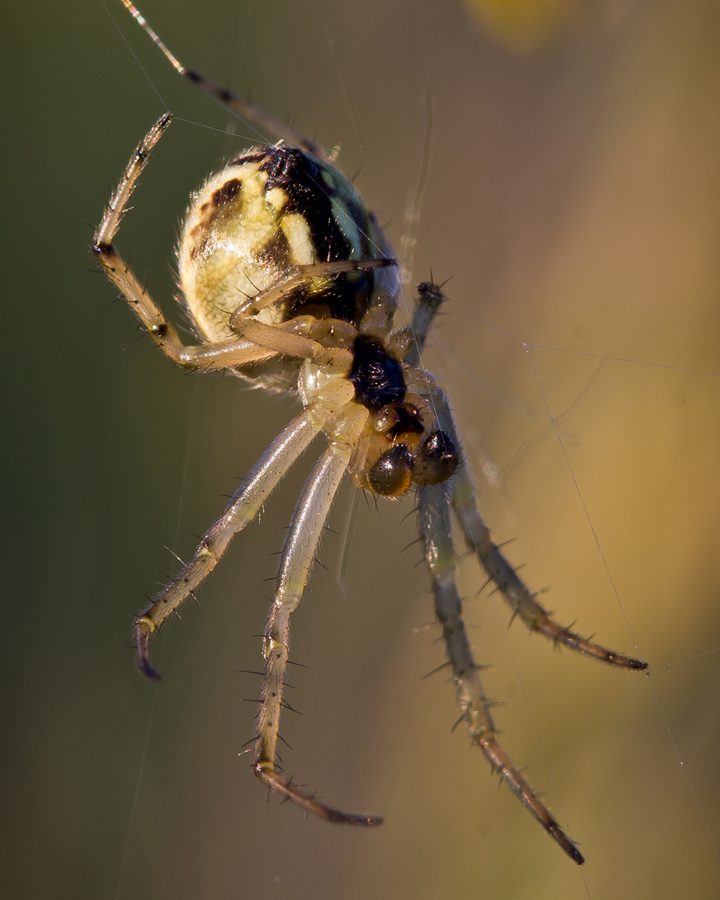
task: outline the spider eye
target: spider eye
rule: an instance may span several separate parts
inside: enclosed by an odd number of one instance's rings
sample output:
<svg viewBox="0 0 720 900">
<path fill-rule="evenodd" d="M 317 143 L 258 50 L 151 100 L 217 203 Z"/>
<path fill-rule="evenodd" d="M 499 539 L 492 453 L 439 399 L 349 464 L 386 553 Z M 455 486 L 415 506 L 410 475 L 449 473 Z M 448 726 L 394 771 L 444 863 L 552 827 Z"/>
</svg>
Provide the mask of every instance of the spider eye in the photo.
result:
<svg viewBox="0 0 720 900">
<path fill-rule="evenodd" d="M 414 476 L 416 483 L 423 485 L 432 485 L 446 481 L 456 470 L 459 460 L 458 450 L 451 438 L 444 431 L 436 431 L 427 438 L 419 449 L 415 463 Z"/>
<path fill-rule="evenodd" d="M 404 493 L 411 486 L 415 459 L 405 444 L 398 444 L 380 456 L 368 472 L 368 482 L 373 491 L 381 495 L 388 496 L 394 496 Z"/>
</svg>

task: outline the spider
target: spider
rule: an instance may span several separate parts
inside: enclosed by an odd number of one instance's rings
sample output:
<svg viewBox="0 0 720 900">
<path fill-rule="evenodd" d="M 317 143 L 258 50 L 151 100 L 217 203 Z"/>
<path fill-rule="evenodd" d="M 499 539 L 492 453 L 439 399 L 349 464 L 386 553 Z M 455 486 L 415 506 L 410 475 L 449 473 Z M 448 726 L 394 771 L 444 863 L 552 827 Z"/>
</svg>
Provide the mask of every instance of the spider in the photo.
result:
<svg viewBox="0 0 720 900">
<path fill-rule="evenodd" d="M 276 755 L 289 646 L 290 615 L 299 605 L 334 495 L 347 471 L 359 487 L 378 496 L 397 497 L 411 490 L 416 493 L 419 534 L 432 581 L 435 609 L 462 714 L 470 735 L 499 776 L 565 852 L 579 865 L 585 859 L 502 748 L 468 638 L 456 582 L 451 517 L 457 518 L 466 543 L 512 610 L 533 631 L 592 658 L 627 669 L 644 670 L 647 663 L 611 651 L 556 623 L 499 550 L 476 507 L 475 495 L 448 401 L 419 360 L 430 326 L 445 298 L 437 283 L 420 283 L 411 326 L 392 328 L 399 297 L 397 266 L 381 228 L 329 156 L 318 145 L 177 61 L 129 0 L 121 1 L 178 71 L 234 113 L 253 122 L 278 142 L 242 152 L 192 196 L 177 251 L 181 300 L 199 343 L 188 347 L 114 248 L 122 216 L 153 148 L 172 121 L 170 112 L 161 117 L 136 148 L 95 234 L 93 250 L 101 266 L 162 352 L 178 365 L 199 372 L 225 370 L 264 387 L 296 393 L 303 409 L 264 452 L 221 516 L 203 536 L 192 559 L 134 620 L 138 667 L 148 678 L 159 678 L 150 660 L 150 639 L 216 567 L 232 538 L 252 521 L 288 469 L 321 433 L 326 445 L 299 497 L 280 555 L 274 597 L 263 636 L 264 670 L 252 761 L 253 773 L 267 786 L 308 811 L 332 822 L 369 826 L 381 824 L 380 817 L 342 812 L 319 801 L 283 776 Z"/>
</svg>

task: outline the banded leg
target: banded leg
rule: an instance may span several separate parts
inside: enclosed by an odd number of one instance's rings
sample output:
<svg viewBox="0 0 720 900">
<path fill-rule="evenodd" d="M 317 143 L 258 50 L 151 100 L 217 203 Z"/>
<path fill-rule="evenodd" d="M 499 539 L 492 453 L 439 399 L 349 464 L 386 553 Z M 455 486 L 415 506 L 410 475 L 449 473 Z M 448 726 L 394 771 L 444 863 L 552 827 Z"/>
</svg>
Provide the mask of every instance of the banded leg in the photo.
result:
<svg viewBox="0 0 720 900">
<path fill-rule="evenodd" d="M 452 483 L 447 481 L 441 484 L 419 488 L 419 520 L 421 537 L 424 543 L 425 557 L 431 572 L 437 619 L 441 626 L 461 710 L 471 738 L 480 748 L 492 767 L 548 833 L 576 863 L 582 864 L 585 860 L 576 847 L 513 764 L 499 743 L 488 700 L 479 675 L 479 668 L 474 659 L 462 615 L 462 606 L 455 582 L 455 565 L 452 541 L 451 508 Z"/>
<path fill-rule="evenodd" d="M 276 763 L 276 749 L 281 711 L 284 705 L 283 696 L 284 682 L 289 653 L 290 616 L 300 603 L 309 572 L 332 501 L 349 463 L 354 444 L 367 418 L 367 412 L 360 406 L 350 404 L 338 413 L 338 420 L 343 420 L 345 439 L 332 441 L 308 479 L 295 509 L 282 550 L 277 577 L 275 595 L 264 634 L 263 652 L 266 662 L 262 687 L 253 764 L 255 775 L 270 788 L 284 795 L 307 811 L 331 821 L 344 824 L 371 825 L 379 824 L 382 820 L 372 816 L 347 814 L 327 806 L 305 793 L 280 775 Z"/>
<path fill-rule="evenodd" d="M 204 76 L 183 66 L 169 50 L 150 26 L 137 8 L 128 0 L 122 0 L 123 4 L 138 23 L 163 53 L 178 73 L 200 88 L 239 117 L 248 120 L 263 131 L 263 139 L 268 136 L 275 140 L 282 140 L 291 145 L 298 146 L 315 156 L 327 162 L 332 162 L 318 144 L 262 110 L 243 100 L 229 90 L 220 86 Z"/>
<path fill-rule="evenodd" d="M 135 634 L 138 666 L 145 675 L 156 680 L 159 676 L 150 663 L 149 650 L 150 637 L 163 623 L 200 585 L 213 570 L 226 550 L 233 536 L 244 529 L 255 517 L 263 504 L 284 475 L 320 431 L 331 414 L 330 403 L 324 406 L 318 403 L 303 411 L 274 441 L 252 469 L 244 483 L 235 493 L 223 514 L 204 535 L 192 559 L 182 570 L 153 600 L 149 606 L 140 612 L 135 622 Z"/>
</svg>

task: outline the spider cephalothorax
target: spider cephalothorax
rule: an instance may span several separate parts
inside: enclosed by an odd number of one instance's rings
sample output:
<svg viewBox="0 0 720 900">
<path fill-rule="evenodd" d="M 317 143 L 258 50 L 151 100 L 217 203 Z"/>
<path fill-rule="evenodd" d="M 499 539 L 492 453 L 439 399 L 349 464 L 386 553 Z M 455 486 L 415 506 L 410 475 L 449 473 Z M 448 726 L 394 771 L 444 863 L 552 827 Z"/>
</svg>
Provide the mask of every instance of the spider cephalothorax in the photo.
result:
<svg viewBox="0 0 720 900">
<path fill-rule="evenodd" d="M 466 542 L 513 611 L 533 631 L 604 662 L 630 669 L 645 669 L 645 663 L 615 653 L 554 622 L 492 540 L 476 506 L 475 496 L 447 400 L 421 362 L 421 352 L 433 319 L 444 298 L 438 285 L 421 283 L 411 325 L 392 330 L 399 294 L 395 263 L 384 234 L 349 182 L 316 144 L 177 62 L 129 0 L 122 1 L 178 70 L 240 116 L 250 120 L 281 143 L 246 151 L 213 176 L 192 199 L 178 249 L 180 296 L 199 343 L 188 347 L 118 254 L 113 243 L 136 181 L 172 117 L 163 115 L 135 151 L 95 235 L 93 252 L 160 349 L 181 367 L 202 371 L 226 370 L 268 389 L 296 392 L 303 408 L 256 463 L 220 518 L 204 535 L 193 558 L 135 619 L 139 668 L 152 679 L 158 677 L 150 662 L 150 638 L 211 573 L 234 536 L 255 518 L 284 473 L 322 432 L 326 446 L 302 490 L 281 552 L 274 597 L 262 642 L 265 664 L 253 758 L 254 773 L 266 784 L 314 814 L 342 823 L 374 825 L 380 818 L 342 813 L 309 796 L 281 775 L 276 752 L 289 647 L 289 617 L 300 602 L 331 502 L 346 471 L 363 490 L 394 497 L 416 487 L 420 536 L 432 580 L 435 606 L 462 714 L 470 736 L 505 782 L 570 857 L 580 864 L 584 859 L 501 747 L 466 632 L 456 581 L 451 515 L 455 515 Z"/>
</svg>

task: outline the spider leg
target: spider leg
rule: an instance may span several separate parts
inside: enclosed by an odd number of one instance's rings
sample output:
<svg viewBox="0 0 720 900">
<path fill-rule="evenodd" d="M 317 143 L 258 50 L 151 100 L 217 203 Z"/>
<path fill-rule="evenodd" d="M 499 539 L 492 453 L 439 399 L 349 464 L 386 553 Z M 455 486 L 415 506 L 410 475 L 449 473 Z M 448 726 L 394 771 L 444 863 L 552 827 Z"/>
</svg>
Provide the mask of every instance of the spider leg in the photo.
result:
<svg viewBox="0 0 720 900">
<path fill-rule="evenodd" d="M 421 366 L 421 356 L 424 349 L 427 337 L 435 317 L 446 298 L 440 286 L 432 282 L 424 282 L 417 285 L 418 294 L 411 326 L 413 338 L 413 345 L 406 355 L 404 360 L 409 366 Z"/>
<path fill-rule="evenodd" d="M 598 660 L 619 667 L 634 670 L 646 670 L 647 663 L 637 659 L 614 652 L 557 623 L 535 598 L 535 594 L 527 587 L 490 537 L 490 531 L 477 510 L 473 487 L 466 467 L 461 463 L 455 475 L 452 503 L 458 518 L 469 549 L 476 554 L 482 566 L 512 609 L 513 616 L 518 615 L 526 624 L 531 631 L 537 631 L 554 642 Z"/>
<path fill-rule="evenodd" d="M 243 338 L 252 342 L 254 346 L 265 349 L 273 354 L 281 354 L 310 360 L 322 366 L 329 366 L 349 372 L 354 358 L 350 351 L 337 348 L 327 348 L 319 342 L 295 332 L 298 320 L 293 319 L 278 326 L 266 324 L 250 317 L 239 321 L 235 327 L 236 332 Z"/>
<path fill-rule="evenodd" d="M 352 393 L 352 386 L 342 382 L 327 388 L 320 399 L 296 417 L 273 442 L 253 468 L 240 488 L 236 491 L 224 512 L 203 537 L 192 559 L 170 583 L 138 615 L 135 622 L 138 667 L 149 678 L 160 678 L 150 663 L 149 646 L 151 637 L 163 623 L 202 583 L 213 570 L 226 550 L 233 536 L 244 529 L 256 516 L 265 501 L 284 475 L 324 426 L 338 405 L 345 402 Z"/>
<path fill-rule="evenodd" d="M 163 53 L 178 73 L 199 87 L 225 107 L 229 109 L 240 118 L 248 120 L 260 129 L 263 139 L 268 135 L 275 140 L 282 140 L 291 145 L 298 146 L 326 162 L 332 162 L 319 145 L 266 112 L 243 100 L 231 91 L 220 86 L 204 76 L 183 66 L 169 50 L 150 26 L 137 8 L 128 0 L 122 0 L 125 7 Z"/>
<path fill-rule="evenodd" d="M 609 650 L 558 624 L 535 598 L 535 594 L 527 587 L 490 537 L 490 531 L 477 510 L 474 490 L 465 461 L 461 459 L 453 479 L 452 505 L 458 518 L 469 549 L 476 554 L 482 566 L 512 609 L 514 615 L 519 615 L 532 631 L 538 631 L 555 642 L 604 662 L 628 669 L 645 670 L 648 663 Z M 411 365 L 417 365 L 433 320 L 445 298 L 440 287 L 432 283 L 418 284 L 418 297 L 412 325 L 415 342 L 405 360 Z M 435 387 L 434 382 L 428 378 L 427 396 L 431 400 L 441 427 L 460 448 L 460 444 L 450 408 L 443 392 Z"/>
<path fill-rule="evenodd" d="M 337 419 L 342 436 L 331 437 L 329 445 L 307 480 L 297 504 L 282 550 L 277 576 L 275 595 L 265 630 L 263 652 L 266 662 L 262 687 L 253 764 L 255 775 L 270 788 L 284 795 L 307 811 L 331 821 L 345 824 L 372 825 L 379 824 L 381 819 L 371 816 L 347 814 L 322 804 L 282 777 L 276 767 L 276 750 L 285 676 L 289 653 L 290 615 L 299 605 L 332 501 L 350 461 L 352 451 L 367 419 L 367 410 L 351 402 L 337 413 Z"/>
<path fill-rule="evenodd" d="M 275 353 L 246 340 L 235 339 L 194 346 L 184 346 L 177 332 L 116 250 L 114 243 L 121 221 L 139 177 L 150 158 L 150 153 L 172 120 L 170 113 L 161 117 L 136 148 L 112 197 L 94 237 L 93 251 L 109 280 L 119 289 L 132 310 L 147 330 L 153 340 L 168 357 L 185 368 L 209 370 L 260 362 L 271 358 Z"/>
<path fill-rule="evenodd" d="M 530 630 L 539 632 L 554 642 L 603 662 L 626 669 L 645 670 L 648 663 L 612 651 L 555 622 L 547 611 L 535 598 L 535 594 L 528 588 L 491 538 L 489 529 L 478 512 L 475 500 L 475 493 L 465 461 L 461 459 L 453 478 L 452 505 L 458 519 L 468 547 L 477 557 L 481 565 L 511 608 L 514 616 L 519 616 L 526 624 Z M 444 395 L 440 389 L 435 389 L 432 395 L 437 417 L 444 431 L 460 446 L 451 411 Z"/>
<path fill-rule="evenodd" d="M 275 285 L 240 303 L 231 315 L 229 323 L 230 328 L 234 331 L 245 316 L 252 316 L 288 296 L 291 292 L 316 278 L 321 278 L 356 271 L 395 266 L 396 262 L 393 258 L 378 257 L 361 259 L 345 259 L 294 266 L 286 272 L 285 277 Z"/>
<path fill-rule="evenodd" d="M 473 742 L 477 744 L 494 769 L 509 786 L 511 790 L 548 833 L 576 863 L 582 864 L 585 860 L 574 844 L 537 796 L 530 784 L 523 778 L 497 740 L 497 732 L 490 710 L 489 702 L 480 679 L 479 668 L 474 659 L 462 615 L 462 605 L 455 582 L 455 556 L 452 541 L 451 508 L 452 483 L 447 481 L 441 484 L 419 488 L 419 523 L 427 562 L 431 572 L 437 618 L 442 627 L 447 654 L 452 670 L 462 714 Z"/>
</svg>

